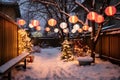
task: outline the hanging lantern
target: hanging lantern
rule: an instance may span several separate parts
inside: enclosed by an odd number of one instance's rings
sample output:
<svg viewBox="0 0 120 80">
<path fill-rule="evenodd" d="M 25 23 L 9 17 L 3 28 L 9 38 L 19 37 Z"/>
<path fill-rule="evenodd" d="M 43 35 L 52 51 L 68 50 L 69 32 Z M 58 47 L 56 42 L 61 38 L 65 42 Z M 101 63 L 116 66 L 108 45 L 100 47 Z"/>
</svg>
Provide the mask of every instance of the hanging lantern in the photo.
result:
<svg viewBox="0 0 120 80">
<path fill-rule="evenodd" d="M 64 29 L 67 28 L 67 23 L 66 22 L 62 22 L 61 24 L 60 22 L 60 28 Z"/>
<path fill-rule="evenodd" d="M 56 33 L 58 33 L 59 29 L 57 28 L 55 28 L 54 31 Z"/>
<path fill-rule="evenodd" d="M 92 11 L 87 14 L 87 19 L 93 21 L 94 21 L 97 15 L 97 13 Z"/>
<path fill-rule="evenodd" d="M 105 10 L 105 14 L 108 16 L 113 16 L 117 11 L 115 6 L 108 6 Z"/>
<path fill-rule="evenodd" d="M 86 31 L 87 31 L 89 27 L 88 25 L 85 25 L 81 28 Z"/>
<path fill-rule="evenodd" d="M 30 22 L 29 27 L 29 28 L 33 28 L 34 27 Z"/>
<path fill-rule="evenodd" d="M 49 29 L 51 28 L 47 27 L 44 29 L 48 32 L 51 30 Z"/>
<path fill-rule="evenodd" d="M 90 32 L 92 32 L 92 27 L 89 27 L 88 30 Z"/>
<path fill-rule="evenodd" d="M 63 30 L 64 33 L 68 33 L 69 32 L 68 28 L 64 29 Z"/>
<path fill-rule="evenodd" d="M 52 18 L 53 19 L 49 19 L 48 21 L 48 23 L 50 26 L 54 26 L 58 23 L 57 22 L 56 20 Z"/>
<path fill-rule="evenodd" d="M 72 33 L 76 33 L 76 29 L 72 29 L 71 31 Z"/>
<path fill-rule="evenodd" d="M 31 24 L 34 26 L 38 26 L 40 24 L 38 20 L 31 20 Z"/>
<path fill-rule="evenodd" d="M 40 26 L 36 26 L 36 30 L 39 31 L 41 30 L 41 27 Z"/>
<path fill-rule="evenodd" d="M 26 21 L 22 19 L 20 19 L 16 22 L 21 26 L 22 26 L 26 24 Z"/>
<path fill-rule="evenodd" d="M 104 17 L 102 15 L 98 15 L 95 19 L 95 22 L 99 24 L 103 22 L 104 21 Z"/>
<path fill-rule="evenodd" d="M 73 27 L 73 29 L 78 30 L 80 28 L 79 24 L 75 24 Z"/>
<path fill-rule="evenodd" d="M 83 31 L 80 27 L 78 30 L 79 33 L 82 33 Z"/>
<path fill-rule="evenodd" d="M 70 16 L 69 18 L 69 22 L 72 23 L 76 23 L 78 21 L 78 17 L 74 15 L 75 16 Z"/>
</svg>

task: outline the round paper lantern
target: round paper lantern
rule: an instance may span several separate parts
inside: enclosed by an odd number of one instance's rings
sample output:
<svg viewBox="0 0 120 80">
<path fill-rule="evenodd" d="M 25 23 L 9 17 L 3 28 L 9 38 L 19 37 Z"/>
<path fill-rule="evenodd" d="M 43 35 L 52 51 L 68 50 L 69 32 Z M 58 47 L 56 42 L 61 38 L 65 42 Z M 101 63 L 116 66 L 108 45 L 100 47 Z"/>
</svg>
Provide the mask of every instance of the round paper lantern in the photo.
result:
<svg viewBox="0 0 120 80">
<path fill-rule="evenodd" d="M 48 32 L 51 30 L 49 29 L 51 28 L 47 27 L 44 29 Z"/>
<path fill-rule="evenodd" d="M 64 29 L 63 30 L 64 33 L 68 33 L 69 32 L 68 28 Z"/>
<path fill-rule="evenodd" d="M 33 28 L 34 27 L 30 22 L 29 27 L 29 28 Z"/>
<path fill-rule="evenodd" d="M 88 30 L 90 32 L 92 32 L 92 27 L 89 27 Z"/>
<path fill-rule="evenodd" d="M 26 21 L 22 19 L 19 19 L 17 22 L 18 24 L 22 26 L 26 24 Z"/>
<path fill-rule="evenodd" d="M 115 6 L 108 6 L 105 10 L 105 14 L 108 16 L 113 16 L 117 11 Z"/>
<path fill-rule="evenodd" d="M 60 22 L 60 28 L 64 29 L 67 28 L 67 23 L 66 22 L 62 22 L 61 24 Z"/>
<path fill-rule="evenodd" d="M 48 23 L 50 26 L 54 26 L 58 23 L 57 22 L 56 20 L 52 18 L 53 19 L 49 19 L 48 21 Z"/>
<path fill-rule="evenodd" d="M 85 25 L 81 28 L 86 31 L 87 31 L 89 27 L 88 25 Z"/>
<path fill-rule="evenodd" d="M 31 20 L 31 24 L 34 26 L 38 26 L 40 24 L 38 20 Z"/>
<path fill-rule="evenodd" d="M 59 29 L 57 28 L 55 28 L 54 31 L 56 33 L 58 33 Z"/>
<path fill-rule="evenodd" d="M 104 21 L 104 17 L 101 15 L 97 15 L 96 19 L 95 17 L 95 22 L 100 24 L 101 23 Z"/>
<path fill-rule="evenodd" d="M 75 24 L 73 27 L 73 29 L 78 30 L 80 28 L 79 24 Z"/>
<path fill-rule="evenodd" d="M 70 16 L 69 18 L 69 22 L 72 23 L 76 23 L 78 21 L 78 17 L 74 15 L 75 16 Z"/>
<path fill-rule="evenodd" d="M 40 31 L 41 29 L 41 27 L 40 26 L 36 26 L 36 30 Z"/>
<path fill-rule="evenodd" d="M 89 20 L 94 21 L 97 16 L 97 13 L 92 11 L 88 13 L 87 16 L 88 21 Z"/>
<path fill-rule="evenodd" d="M 76 33 L 76 29 L 72 29 L 71 31 L 72 33 Z"/>
<path fill-rule="evenodd" d="M 83 32 L 83 31 L 80 27 L 78 30 L 79 33 Z"/>
</svg>

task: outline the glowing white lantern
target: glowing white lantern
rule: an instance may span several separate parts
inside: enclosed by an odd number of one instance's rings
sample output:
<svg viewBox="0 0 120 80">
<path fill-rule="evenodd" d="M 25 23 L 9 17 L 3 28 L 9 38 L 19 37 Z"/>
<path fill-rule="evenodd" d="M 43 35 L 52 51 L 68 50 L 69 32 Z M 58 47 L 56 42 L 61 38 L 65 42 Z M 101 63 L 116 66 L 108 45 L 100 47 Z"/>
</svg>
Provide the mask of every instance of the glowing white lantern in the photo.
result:
<svg viewBox="0 0 120 80">
<path fill-rule="evenodd" d="M 34 27 L 30 22 L 29 27 L 29 28 L 33 28 Z"/>
<path fill-rule="evenodd" d="M 60 28 L 65 29 L 67 27 L 67 23 L 66 22 L 62 22 L 61 24 L 60 22 Z"/>
<path fill-rule="evenodd" d="M 64 33 L 68 33 L 69 32 L 68 28 L 64 29 L 63 30 Z"/>
<path fill-rule="evenodd" d="M 83 31 L 80 27 L 78 30 L 79 33 L 82 33 Z"/>
<path fill-rule="evenodd" d="M 72 33 L 76 33 L 76 29 L 72 29 L 71 31 Z"/>
<path fill-rule="evenodd" d="M 92 27 L 89 27 L 88 30 L 90 32 L 92 32 Z"/>
<path fill-rule="evenodd" d="M 78 30 L 80 28 L 79 24 L 75 24 L 73 27 L 73 29 Z"/>
<path fill-rule="evenodd" d="M 54 31 L 56 33 L 58 33 L 59 29 L 57 28 L 55 28 Z"/>
</svg>

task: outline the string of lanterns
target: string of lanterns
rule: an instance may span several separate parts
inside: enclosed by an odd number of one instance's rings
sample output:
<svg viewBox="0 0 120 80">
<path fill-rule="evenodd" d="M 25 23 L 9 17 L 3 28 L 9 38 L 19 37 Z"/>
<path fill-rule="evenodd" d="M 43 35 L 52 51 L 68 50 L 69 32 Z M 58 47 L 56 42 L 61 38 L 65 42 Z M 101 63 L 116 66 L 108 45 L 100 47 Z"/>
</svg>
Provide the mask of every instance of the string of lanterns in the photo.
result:
<svg viewBox="0 0 120 80">
<path fill-rule="evenodd" d="M 72 28 L 71 32 L 74 33 L 77 31 L 80 33 L 84 31 L 88 31 L 92 32 L 92 27 L 87 26 L 89 25 L 84 25 L 83 24 L 82 29 L 79 24 L 75 24 L 76 23 L 77 23 L 79 19 L 78 18 L 76 15 L 72 15 L 74 16 L 70 16 L 68 20 L 69 20 L 69 22 L 74 24 L 73 26 L 73 30 Z M 104 22 L 104 18 L 103 15 L 98 14 L 97 12 L 92 11 L 87 14 L 87 19 L 91 21 L 93 21 L 99 24 L 103 23 Z M 107 8 L 106 6 L 105 13 L 107 16 L 111 16 L 115 15 L 115 14 L 117 11 L 115 7 L 116 6 L 108 6 Z M 40 23 L 38 20 L 31 20 L 31 23 L 29 25 L 30 28 L 34 28 L 39 31 L 41 30 Z M 60 23 L 60 27 L 63 31 L 63 32 L 67 34 L 69 31 L 70 30 L 66 27 L 68 26 L 66 22 L 62 22 Z M 52 27 L 53 27 L 57 25 L 57 21 L 54 19 L 52 18 L 48 20 L 48 25 Z M 21 26 L 22 26 L 26 24 L 26 21 L 22 19 L 20 19 L 16 22 Z M 45 31 L 49 32 L 51 30 L 50 27 L 46 27 L 45 30 Z M 54 28 L 54 32 L 57 33 L 59 32 L 59 29 L 58 28 Z"/>
</svg>

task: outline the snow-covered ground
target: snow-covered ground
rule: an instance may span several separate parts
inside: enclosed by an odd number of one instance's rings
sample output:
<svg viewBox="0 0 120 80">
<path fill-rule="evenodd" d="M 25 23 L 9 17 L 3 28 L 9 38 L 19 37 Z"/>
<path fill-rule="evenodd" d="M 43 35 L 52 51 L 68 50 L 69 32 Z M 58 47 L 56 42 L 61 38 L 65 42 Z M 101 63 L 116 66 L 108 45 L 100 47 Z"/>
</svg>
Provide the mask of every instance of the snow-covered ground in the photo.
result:
<svg viewBox="0 0 120 80">
<path fill-rule="evenodd" d="M 65 62 L 61 61 L 60 58 L 60 48 L 58 47 L 56 48 L 51 48 L 41 49 L 41 52 L 39 53 L 33 53 L 34 57 L 34 62 L 32 63 L 27 64 L 27 69 L 26 71 L 22 69 L 17 69 L 13 70 L 12 74 L 13 78 L 13 80 L 120 80 L 120 66 L 116 65 L 113 64 L 107 61 L 103 61 L 97 58 L 95 64 L 93 64 L 89 66 L 79 66 L 77 61 Z"/>
</svg>

